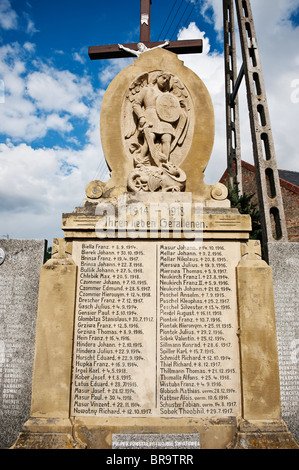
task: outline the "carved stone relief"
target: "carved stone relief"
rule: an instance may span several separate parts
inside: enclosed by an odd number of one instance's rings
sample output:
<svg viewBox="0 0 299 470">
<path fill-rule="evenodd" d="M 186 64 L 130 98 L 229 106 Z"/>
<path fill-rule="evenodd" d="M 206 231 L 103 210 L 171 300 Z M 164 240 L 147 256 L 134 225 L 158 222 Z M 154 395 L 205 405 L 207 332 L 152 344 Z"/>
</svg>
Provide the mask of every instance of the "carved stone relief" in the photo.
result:
<svg viewBox="0 0 299 470">
<path fill-rule="evenodd" d="M 128 175 L 128 190 L 135 192 L 151 192 L 158 191 L 169 192 L 184 191 L 186 182 L 186 176 L 184 172 L 179 166 L 186 156 L 190 147 L 193 133 L 193 108 L 190 96 L 186 88 L 179 79 L 170 73 L 161 70 L 142 74 L 131 84 L 125 95 L 122 112 L 122 137 L 127 157 L 133 160 L 134 170 Z"/>
</svg>

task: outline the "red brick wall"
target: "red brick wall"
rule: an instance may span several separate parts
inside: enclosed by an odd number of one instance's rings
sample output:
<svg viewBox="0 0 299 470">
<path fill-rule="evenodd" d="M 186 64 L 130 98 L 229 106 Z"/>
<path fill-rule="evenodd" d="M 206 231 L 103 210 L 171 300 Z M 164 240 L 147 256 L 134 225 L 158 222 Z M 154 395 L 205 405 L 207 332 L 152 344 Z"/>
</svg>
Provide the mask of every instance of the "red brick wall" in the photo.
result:
<svg viewBox="0 0 299 470">
<path fill-rule="evenodd" d="M 295 242 L 299 242 L 299 192 L 295 193 L 282 186 L 281 188 L 284 206 L 289 241 Z"/>
<path fill-rule="evenodd" d="M 299 242 L 299 187 L 293 185 L 281 179 L 281 188 L 288 234 L 289 241 L 294 242 Z M 258 204 L 257 190 L 255 176 L 255 170 L 253 166 L 245 162 L 242 162 L 242 169 L 243 191 L 247 195 L 255 194 L 251 201 Z M 227 177 L 227 173 L 226 171 L 220 181 L 225 184 Z"/>
</svg>

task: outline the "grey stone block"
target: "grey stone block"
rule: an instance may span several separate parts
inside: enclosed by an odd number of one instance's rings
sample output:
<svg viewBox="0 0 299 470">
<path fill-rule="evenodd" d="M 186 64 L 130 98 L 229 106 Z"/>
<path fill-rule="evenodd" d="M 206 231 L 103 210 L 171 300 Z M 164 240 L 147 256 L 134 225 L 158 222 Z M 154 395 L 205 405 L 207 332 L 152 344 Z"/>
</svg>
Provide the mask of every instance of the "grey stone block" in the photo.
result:
<svg viewBox="0 0 299 470">
<path fill-rule="evenodd" d="M 282 416 L 293 436 L 299 443 L 299 320 L 298 316 L 299 308 L 299 243 L 284 243 L 278 242 L 268 244 L 269 252 L 269 263 L 272 268 L 273 274 L 276 320 L 278 352 L 279 359 L 280 377 Z"/>
<path fill-rule="evenodd" d="M 112 449 L 200 449 L 200 434 L 112 434 Z"/>
<path fill-rule="evenodd" d="M 0 239 L 0 248 L 3 261 L 0 265 L 0 448 L 10 447 L 16 439 L 24 423 L 30 416 L 31 390 L 35 340 L 35 335 L 40 269 L 45 260 L 46 240 L 6 240 Z"/>
</svg>

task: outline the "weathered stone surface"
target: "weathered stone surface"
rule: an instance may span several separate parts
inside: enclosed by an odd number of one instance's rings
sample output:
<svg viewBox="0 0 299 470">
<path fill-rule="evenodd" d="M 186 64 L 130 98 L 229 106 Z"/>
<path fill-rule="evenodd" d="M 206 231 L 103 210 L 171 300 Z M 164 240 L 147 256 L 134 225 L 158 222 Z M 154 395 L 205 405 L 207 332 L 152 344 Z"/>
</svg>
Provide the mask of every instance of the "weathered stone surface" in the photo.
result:
<svg viewBox="0 0 299 470">
<path fill-rule="evenodd" d="M 44 261 L 46 245 L 45 240 L 4 240 L 0 239 L 0 248 L 5 252 L 5 258 L 0 266 L 0 396 L 0 447 L 8 447 L 13 443 L 21 429 L 24 422 L 28 419 L 30 412 L 31 388 L 34 352 L 36 319 L 40 269 Z"/>
<path fill-rule="evenodd" d="M 175 233 L 175 238 L 190 239 L 199 238 L 207 240 L 212 239 L 239 239 L 248 240 L 251 229 L 251 219 L 249 215 L 239 214 L 237 210 L 226 207 L 202 207 L 201 204 L 191 204 L 192 196 L 187 193 L 175 193 L 171 199 L 172 193 L 151 193 L 151 200 L 146 192 L 139 198 L 135 195 L 123 195 L 116 199 L 100 200 L 98 204 L 88 205 L 88 212 L 86 207 L 80 208 L 70 214 L 63 214 L 62 225 L 66 238 L 71 239 L 89 238 L 93 239 L 106 237 L 99 236 L 99 232 L 109 231 L 107 238 L 112 238 L 111 234 L 113 229 L 115 238 L 166 238 L 165 229 L 168 228 L 170 233 Z M 143 207 L 143 214 L 140 218 L 140 213 L 133 219 L 130 215 L 135 207 Z M 151 217 L 151 211 L 158 207 L 161 212 L 158 219 Z M 172 217 L 170 212 L 176 209 L 176 217 Z M 185 210 L 187 215 L 189 209 L 191 217 L 183 216 Z M 142 218 L 141 222 L 137 226 L 134 220 L 138 221 Z M 187 221 L 192 228 L 188 230 Z M 133 230 L 135 236 L 129 237 Z M 211 205 L 214 201 L 208 201 Z M 195 210 L 199 215 L 195 216 Z"/>
<path fill-rule="evenodd" d="M 241 450 L 251 449 L 298 449 L 298 446 L 290 432 L 265 433 L 261 432 L 250 432 L 246 433 L 238 433 L 235 441 L 233 445 L 228 447 Z"/>
<path fill-rule="evenodd" d="M 173 418 L 124 418 L 120 417 L 116 418 L 103 418 L 85 417 L 85 418 L 74 418 L 74 434 L 79 441 L 86 444 L 88 449 L 112 449 L 113 435 L 118 434 L 165 434 L 180 434 L 178 435 L 198 434 L 200 441 L 200 449 L 224 449 L 233 441 L 237 431 L 237 420 L 234 418 L 224 419 L 200 418 L 202 419 L 184 418 L 177 419 Z"/>
<path fill-rule="evenodd" d="M 176 433 L 178 434 L 112 434 L 112 449 L 200 449 L 200 434 L 182 434 Z"/>
<path fill-rule="evenodd" d="M 298 449 L 299 447 L 286 425 L 281 419 L 276 420 L 262 420 L 252 421 L 242 420 L 239 425 L 238 431 L 234 439 L 227 448 L 232 449 Z"/>
<path fill-rule="evenodd" d="M 203 182 L 204 177 L 203 173 L 209 160 L 214 142 L 214 111 L 210 96 L 205 86 L 198 76 L 184 65 L 175 54 L 162 49 L 157 49 L 141 55 L 133 64 L 122 71 L 110 84 L 104 96 L 101 111 L 101 139 L 105 157 L 109 167 L 112 171 L 110 180 L 105 186 L 104 191 L 114 187 L 126 187 L 128 176 L 134 168 L 132 154 L 136 152 L 136 140 L 128 150 L 124 144 L 125 135 L 131 135 L 132 131 L 128 133 L 123 126 L 133 120 L 131 110 L 127 110 L 126 101 L 132 91 L 135 93 L 133 98 L 128 100 L 129 105 L 139 95 L 143 95 L 148 87 L 148 78 L 152 73 L 165 72 L 171 77 L 172 83 L 171 89 L 165 95 L 173 97 L 173 90 L 177 86 L 179 99 L 182 104 L 178 111 L 184 112 L 187 120 L 185 141 L 176 156 L 176 149 L 173 155 L 168 156 L 166 164 L 175 164 L 187 175 L 186 190 L 193 192 L 194 200 L 210 199 L 210 187 Z M 149 125 L 148 131 L 155 130 L 155 119 L 147 115 L 147 108 L 146 103 L 141 113 L 140 103 L 136 103 L 134 108 L 139 120 L 139 127 Z M 180 118 L 175 130 L 180 130 L 181 124 Z M 151 107 L 151 100 L 147 97 L 146 101 Z M 154 146 L 147 137 L 149 147 Z M 163 164 L 158 167 L 164 173 Z M 144 151 L 137 149 L 141 156 Z M 163 189 L 165 178 L 164 174 L 162 184 Z M 150 91 L 154 91 L 154 85 Z M 179 139 L 182 133 L 176 137 Z M 157 175 L 153 175 L 156 180 Z"/>
<path fill-rule="evenodd" d="M 73 449 L 80 449 L 85 448 L 78 444 L 73 438 L 71 434 L 55 433 L 42 433 L 22 432 L 19 437 L 17 441 L 12 448 L 15 449 L 33 449 L 37 450 L 46 449 L 58 449 L 62 450 Z"/>
<path fill-rule="evenodd" d="M 241 396 L 239 367 L 236 280 L 235 270 L 240 258 L 240 246 L 238 242 L 209 242 L 184 244 L 179 241 L 109 241 L 103 242 L 73 242 L 73 256 L 78 268 L 78 278 L 74 346 L 72 402 L 71 410 L 72 416 L 139 417 L 222 417 L 240 416 L 241 411 Z"/>
<path fill-rule="evenodd" d="M 76 267 L 73 262 L 63 250 L 64 244 L 55 256 L 43 266 L 41 272 L 36 333 L 36 349 L 32 388 L 32 398 L 31 417 L 64 418 L 69 418 L 69 408 L 72 354 L 73 327 L 76 284 Z"/>
<path fill-rule="evenodd" d="M 19 435 L 18 438 L 11 448 L 14 449 L 85 449 L 86 445 L 76 438 L 74 434 L 73 424 L 69 418 L 62 419 L 56 418 L 30 418 L 24 425 L 22 431 Z"/>
<path fill-rule="evenodd" d="M 249 241 L 243 248 L 243 257 L 237 268 L 238 299 L 240 336 L 240 351 L 242 378 L 242 384 L 243 418 L 247 420 L 279 420 L 281 411 L 280 402 L 279 377 L 274 303 L 272 273 L 271 268 L 261 259 L 259 242 Z"/>
<path fill-rule="evenodd" d="M 299 270 L 299 243 L 278 243 L 269 243 L 269 261 L 273 271 L 274 292 L 278 349 L 281 399 L 282 416 L 296 440 L 299 441 L 299 334 L 299 322 L 298 318 L 299 306 L 299 288 L 298 284 Z"/>
</svg>

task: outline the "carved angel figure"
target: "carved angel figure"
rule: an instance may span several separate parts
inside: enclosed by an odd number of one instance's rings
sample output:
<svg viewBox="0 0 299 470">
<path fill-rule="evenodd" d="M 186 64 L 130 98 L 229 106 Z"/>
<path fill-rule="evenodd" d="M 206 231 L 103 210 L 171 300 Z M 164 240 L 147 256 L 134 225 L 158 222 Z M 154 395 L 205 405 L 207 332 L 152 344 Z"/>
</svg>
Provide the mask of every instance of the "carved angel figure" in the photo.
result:
<svg viewBox="0 0 299 470">
<path fill-rule="evenodd" d="M 191 102 L 188 92 L 179 79 L 170 73 L 163 71 L 153 71 L 139 76 L 129 88 L 124 101 L 123 122 L 123 136 L 126 148 L 133 157 L 134 169 L 128 177 L 128 191 L 170 191 L 172 192 L 185 190 L 186 174 L 176 165 L 176 161 L 182 161 L 188 147 L 186 141 L 190 126 L 190 112 Z"/>
<path fill-rule="evenodd" d="M 130 139 L 130 151 L 134 157 L 135 167 L 139 164 L 146 165 L 154 165 L 158 166 L 170 160 L 171 154 L 177 146 L 181 146 L 185 139 L 189 124 L 189 118 L 188 113 L 189 109 L 188 94 L 181 82 L 171 74 L 166 72 L 162 71 L 150 74 L 146 73 L 133 82 L 126 97 L 124 120 L 124 139 Z"/>
</svg>

